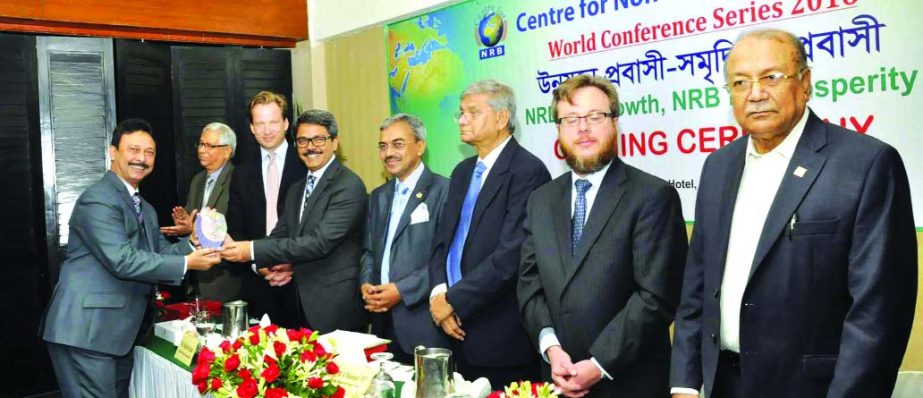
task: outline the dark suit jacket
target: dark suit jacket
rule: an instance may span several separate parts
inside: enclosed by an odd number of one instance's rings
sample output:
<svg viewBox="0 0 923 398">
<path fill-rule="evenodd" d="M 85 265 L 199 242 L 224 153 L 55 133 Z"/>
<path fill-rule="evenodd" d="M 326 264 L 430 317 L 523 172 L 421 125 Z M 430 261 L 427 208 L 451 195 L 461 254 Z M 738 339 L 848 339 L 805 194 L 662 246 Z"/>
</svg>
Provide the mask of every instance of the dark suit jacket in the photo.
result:
<svg viewBox="0 0 923 398">
<path fill-rule="evenodd" d="M 575 254 L 571 255 L 571 209 L 573 182 L 570 171 L 536 190 L 529 199 L 518 291 L 523 321 L 531 339 L 537 343 L 539 334 L 544 327 L 553 327 L 562 347 L 575 362 L 594 357 L 615 380 L 604 379 L 591 389 L 591 397 L 667 397 L 670 354 L 669 330 L 679 299 L 683 267 L 688 247 L 680 199 L 674 187 L 662 180 L 614 159 L 606 173 L 591 209 Z M 548 366 L 544 361 L 545 376 L 550 378 Z"/>
<path fill-rule="evenodd" d="M 266 237 L 266 205 L 261 156 L 262 152 L 258 150 L 256 155 L 249 161 L 236 167 L 231 179 L 228 212 L 226 216 L 228 224 L 228 233 L 236 240 L 252 240 Z M 300 317 L 295 289 L 291 284 L 280 287 L 271 287 L 263 277 L 253 272 L 249 263 L 232 265 L 239 267 L 242 277 L 241 292 L 243 297 L 249 304 L 248 310 L 253 317 L 268 313 L 273 322 L 289 327 L 301 326 Z M 298 182 L 303 182 L 308 170 L 298 156 L 296 146 L 289 142 L 280 182 L 277 205 L 277 213 L 281 219 L 286 202 L 288 189 Z"/>
<path fill-rule="evenodd" d="M 822 121 L 812 112 L 770 209 L 755 254 L 740 313 L 740 343 L 743 386 L 746 396 L 799 397 L 889 397 L 910 335 L 917 285 L 916 242 L 907 176 L 901 158 L 890 145 Z M 747 141 L 745 137 L 710 155 L 704 166 L 697 200 L 695 225 L 685 273 L 682 302 L 677 312 L 671 378 L 671 386 L 697 388 L 704 382 L 706 393 L 712 392 L 719 348 L 719 298 L 734 205 L 744 165 Z M 793 174 L 798 166 L 807 170 L 800 178 Z M 798 221 L 790 226 L 794 214 Z"/>
<path fill-rule="evenodd" d="M 428 262 L 432 254 L 433 242 L 445 204 L 449 183 L 447 178 L 432 173 L 428 168 L 424 168 L 406 206 L 398 216 L 400 220 L 392 241 L 390 256 L 389 280 L 396 285 L 401 295 L 401 301 L 389 311 L 401 348 L 404 352 L 412 355 L 415 346 L 422 345 L 429 347 L 447 347 L 445 336 L 433 323 L 429 312 L 428 299 L 430 290 Z M 396 180 L 392 179 L 374 190 L 371 195 L 361 262 L 360 284 L 369 283 L 376 285 L 381 283 L 381 268 Z M 410 224 L 412 212 L 421 208 L 422 203 L 428 211 L 428 221 Z M 376 314 L 372 314 L 373 333 L 380 336 L 384 332 Z"/>
<path fill-rule="evenodd" d="M 461 259 L 462 280 L 448 289 L 446 298 L 462 321 L 466 335 L 461 353 L 470 364 L 477 366 L 519 366 L 537 361 L 537 351 L 532 347 L 519 319 L 516 292 L 521 247 L 524 239 L 523 222 L 525 218 L 525 204 L 530 194 L 538 187 L 550 180 L 550 175 L 542 162 L 511 138 L 488 174 L 479 193 Z M 430 267 L 431 286 L 447 282 L 446 261 L 468 187 L 477 159 L 475 155 L 460 162 L 452 172 L 446 205 L 440 222 L 437 241 Z"/>
<path fill-rule="evenodd" d="M 177 285 L 182 281 L 184 272 L 184 255 L 192 251 L 188 241 L 184 239 L 171 246 L 160 233 L 155 209 L 142 199 L 143 224 L 139 222 L 134 209 L 134 204 L 123 182 L 113 172 L 106 172 L 102 178 L 91 186 L 78 198 L 71 216 L 67 258 L 61 266 L 61 273 L 44 320 L 43 340 L 116 356 L 126 355 L 133 346 L 141 328 L 147 309 L 153 305 L 152 296 L 155 284 Z M 142 236 L 146 237 L 146 250 L 140 250 Z M 154 325 L 148 318 L 148 326 Z"/>
<path fill-rule="evenodd" d="M 266 204 L 261 159 L 259 153 L 249 161 L 235 168 L 230 185 L 229 205 L 227 214 L 228 232 L 236 240 L 249 240 L 262 238 L 266 236 Z M 280 188 L 277 204 L 277 211 L 281 218 L 286 199 L 286 193 L 291 186 L 297 182 L 303 182 L 307 173 L 307 169 L 299 158 L 296 146 L 289 143 L 281 178 Z"/>
<path fill-rule="evenodd" d="M 306 178 L 288 189 L 285 208 L 270 238 L 254 241 L 254 261 L 259 267 L 282 263 L 292 263 L 294 267 L 294 282 L 297 288 L 305 319 L 311 327 L 324 333 L 338 329 L 355 331 L 366 328 L 367 320 L 358 283 L 359 268 L 362 251 L 363 227 L 368 197 L 364 184 L 358 176 L 334 159 L 317 182 L 313 192 L 305 204 L 304 216 L 299 221 L 299 217 Z"/>
<path fill-rule="evenodd" d="M 244 272 L 250 272 L 247 268 L 239 265 L 223 262 L 209 270 L 200 272 L 194 274 L 197 282 L 199 294 L 204 297 L 225 302 L 240 299 L 241 277 Z M 229 160 L 219 174 L 205 206 L 213 208 L 226 215 L 228 210 L 231 177 L 234 170 L 234 166 Z M 208 175 L 207 170 L 202 170 L 194 176 L 190 184 L 185 210 L 190 213 L 194 210 L 200 210 L 203 206 L 202 200 Z"/>
<path fill-rule="evenodd" d="M 210 195 L 204 206 L 216 209 L 223 214 L 227 214 L 230 194 L 230 187 L 231 177 L 234 170 L 234 166 L 229 160 L 220 172 Z M 185 209 L 188 213 L 194 210 L 200 210 L 203 206 L 202 199 L 208 174 L 207 170 L 202 170 L 194 176 L 190 183 L 190 187 Z"/>
</svg>

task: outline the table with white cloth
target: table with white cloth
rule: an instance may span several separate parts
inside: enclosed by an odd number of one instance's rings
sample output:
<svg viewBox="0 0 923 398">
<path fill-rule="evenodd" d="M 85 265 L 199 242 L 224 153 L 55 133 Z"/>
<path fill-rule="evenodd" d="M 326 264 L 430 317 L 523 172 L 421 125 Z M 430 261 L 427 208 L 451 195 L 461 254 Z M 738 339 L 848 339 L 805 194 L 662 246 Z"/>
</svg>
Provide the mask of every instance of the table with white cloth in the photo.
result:
<svg viewBox="0 0 923 398">
<path fill-rule="evenodd" d="M 173 354 L 176 349 L 174 345 L 160 338 L 152 336 L 146 344 L 136 346 L 133 352 L 134 366 L 129 391 L 129 397 L 146 398 L 196 398 L 200 396 L 196 387 L 192 382 L 190 368 L 173 359 Z"/>
</svg>

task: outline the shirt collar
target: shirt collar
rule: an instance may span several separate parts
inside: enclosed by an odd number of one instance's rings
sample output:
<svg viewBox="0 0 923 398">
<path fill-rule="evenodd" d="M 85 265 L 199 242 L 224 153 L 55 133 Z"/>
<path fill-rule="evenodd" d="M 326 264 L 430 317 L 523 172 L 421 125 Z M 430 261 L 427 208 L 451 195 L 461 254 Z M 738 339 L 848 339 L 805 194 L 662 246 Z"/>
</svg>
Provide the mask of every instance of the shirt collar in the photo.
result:
<svg viewBox="0 0 923 398">
<path fill-rule="evenodd" d="M 513 135 L 510 135 L 496 147 L 487 154 L 483 159 L 479 159 L 479 161 L 483 162 L 487 169 L 491 169 L 494 164 L 495 163 L 505 147 L 509 142 Z"/>
<path fill-rule="evenodd" d="M 134 196 L 134 194 L 139 193 L 139 189 L 134 187 L 115 173 L 112 173 L 122 182 L 126 188 L 128 192 L 129 196 Z"/>
<path fill-rule="evenodd" d="M 322 176 L 336 157 L 337 156 L 333 155 L 326 164 L 316 171 L 312 172 L 309 168 L 307 176 L 314 176 L 314 182 L 315 186 L 318 184 Z"/>
<path fill-rule="evenodd" d="M 225 165 L 223 165 L 218 169 L 214 172 L 208 173 L 208 178 L 206 179 L 211 179 L 215 181 L 216 181 L 219 175 L 220 175 L 224 168 L 227 164 L 226 162 Z"/>
<path fill-rule="evenodd" d="M 582 177 L 575 172 L 571 170 L 572 178 L 572 184 L 576 183 L 577 179 L 585 179 L 591 183 L 590 189 L 601 186 L 601 184 L 605 176 L 613 161 L 611 161 L 599 170 L 595 172 L 586 175 Z"/>
<path fill-rule="evenodd" d="M 779 145 L 771 151 L 764 154 L 760 154 L 756 150 L 753 140 L 748 137 L 747 155 L 747 159 L 764 157 L 772 155 L 775 156 L 780 156 L 786 159 L 791 159 L 806 125 L 810 110 L 806 108 L 801 118 L 791 131 Z"/>
<path fill-rule="evenodd" d="M 411 174 L 402 183 L 398 178 L 394 178 L 395 184 L 395 191 L 397 191 L 397 187 L 400 183 L 408 189 L 408 193 L 413 191 L 421 176 L 424 168 L 422 161 L 421 161 Z"/>
<path fill-rule="evenodd" d="M 276 159 L 277 161 L 284 160 L 287 154 L 287 150 L 289 145 L 287 141 L 283 140 L 281 144 L 271 152 L 260 146 L 261 155 L 261 159 L 264 159 L 273 152 L 277 154 Z"/>
</svg>

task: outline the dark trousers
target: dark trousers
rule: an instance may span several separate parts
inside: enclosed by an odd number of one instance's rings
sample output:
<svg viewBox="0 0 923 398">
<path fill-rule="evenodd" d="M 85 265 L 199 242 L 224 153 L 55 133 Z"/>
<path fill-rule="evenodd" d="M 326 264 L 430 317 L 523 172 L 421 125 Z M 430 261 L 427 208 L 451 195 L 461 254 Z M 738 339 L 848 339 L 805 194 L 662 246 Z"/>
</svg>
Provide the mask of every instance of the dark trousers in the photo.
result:
<svg viewBox="0 0 923 398">
<path fill-rule="evenodd" d="M 456 365 L 456 371 L 462 375 L 466 380 L 472 381 L 480 377 L 484 377 L 489 380 L 492 389 L 499 390 L 515 381 L 535 381 L 540 380 L 541 370 L 539 359 L 535 361 L 524 365 L 497 367 L 473 365 L 465 358 L 461 342 L 453 341 L 452 347 L 453 353 L 452 358 Z"/>
<path fill-rule="evenodd" d="M 717 368 L 714 387 L 710 398 L 744 398 L 741 376 L 740 359 L 739 354 L 729 351 L 720 351 Z"/>
<path fill-rule="evenodd" d="M 47 342 L 47 346 L 62 396 L 66 398 L 99 397 L 114 398 L 128 397 L 129 386 L 133 365 L 132 350 L 123 356 L 116 356 L 79 348 Z"/>
<path fill-rule="evenodd" d="M 247 303 L 250 316 L 260 319 L 264 313 L 269 315 L 270 319 L 274 324 L 287 328 L 292 328 L 305 326 L 304 317 L 300 307 L 294 280 L 283 286 L 277 287 L 270 286 L 263 276 L 248 269 L 243 278 L 242 295 Z"/>
<path fill-rule="evenodd" d="M 390 312 L 384 313 L 372 313 L 372 334 L 392 341 L 387 350 L 394 355 L 392 359 L 394 361 L 410 365 L 414 364 L 414 357 L 412 352 L 408 353 L 403 350 L 395 330 L 393 320 Z"/>
</svg>

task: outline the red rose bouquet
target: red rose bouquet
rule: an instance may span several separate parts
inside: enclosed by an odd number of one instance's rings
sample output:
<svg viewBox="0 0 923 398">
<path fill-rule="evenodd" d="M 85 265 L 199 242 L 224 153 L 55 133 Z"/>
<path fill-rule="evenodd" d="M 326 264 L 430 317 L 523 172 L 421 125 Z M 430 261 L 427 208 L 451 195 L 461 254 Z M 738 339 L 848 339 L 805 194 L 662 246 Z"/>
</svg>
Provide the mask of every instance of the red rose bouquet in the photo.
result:
<svg viewBox="0 0 923 398">
<path fill-rule="evenodd" d="M 552 385 L 548 383 L 538 382 L 521 381 L 515 382 L 505 387 L 504 392 L 496 391 L 487 396 L 490 398 L 512 398 L 516 397 L 523 398 L 558 398 L 558 393 Z"/>
<path fill-rule="evenodd" d="M 329 352 L 317 341 L 318 333 L 304 328 L 299 330 L 279 328 L 275 324 L 265 327 L 253 326 L 235 340 L 224 340 L 215 352 L 204 346 L 199 353 L 192 375 L 192 381 L 202 395 L 209 394 L 218 398 L 229 397 L 250 398 L 254 397 L 277 398 L 283 397 L 322 398 L 342 398 L 345 394 L 344 389 L 332 383 L 332 376 L 340 371 L 332 360 L 335 355 Z"/>
</svg>

